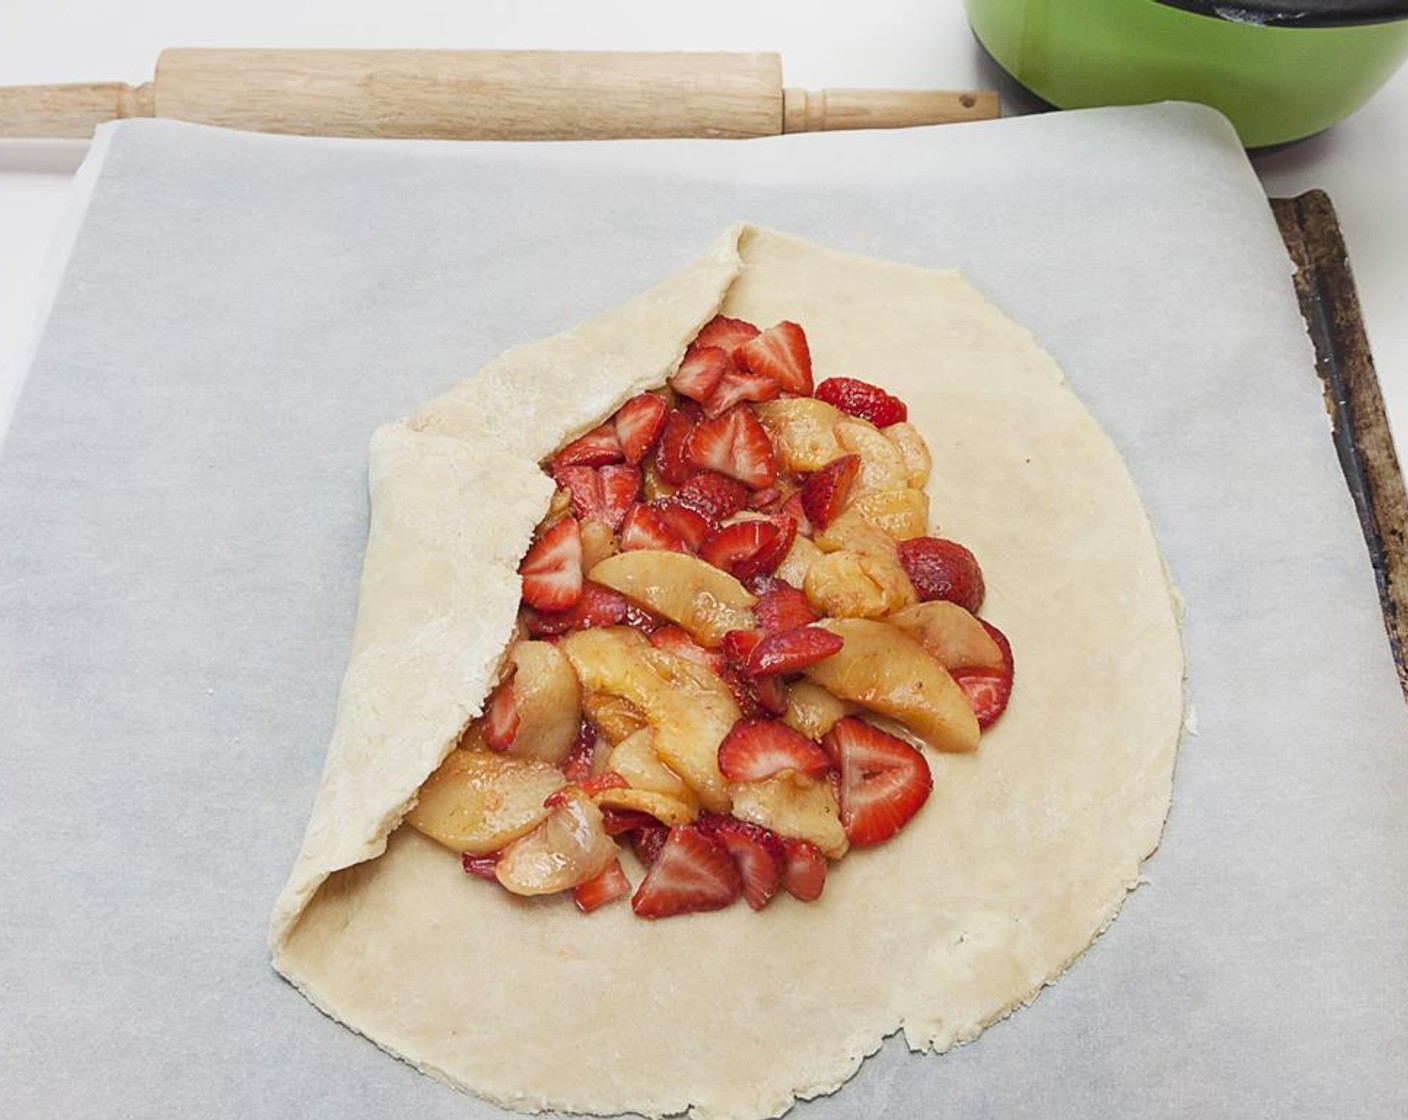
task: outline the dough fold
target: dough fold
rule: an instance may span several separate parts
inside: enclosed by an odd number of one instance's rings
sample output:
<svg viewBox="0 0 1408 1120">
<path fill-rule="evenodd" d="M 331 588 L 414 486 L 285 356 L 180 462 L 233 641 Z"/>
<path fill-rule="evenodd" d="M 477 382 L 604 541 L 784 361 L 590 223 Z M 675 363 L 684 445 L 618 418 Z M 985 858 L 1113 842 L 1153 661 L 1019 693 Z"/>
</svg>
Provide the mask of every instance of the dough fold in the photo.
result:
<svg viewBox="0 0 1408 1120">
<path fill-rule="evenodd" d="M 973 1038 L 1054 980 L 1113 918 L 1162 834 L 1183 712 L 1182 657 L 1174 602 L 1147 517 L 1122 459 L 1037 343 L 955 274 L 837 254 L 792 237 L 743 225 L 691 266 L 636 299 L 577 328 L 507 353 L 406 419 L 378 430 L 371 445 L 371 518 L 356 629 L 324 772 L 303 846 L 269 927 L 274 966 L 324 1011 L 426 1072 L 512 1109 L 756 1119 L 783 1113 L 795 1099 L 834 1091 L 889 1034 L 902 1028 L 912 1048 L 941 1050 Z M 617 904 L 585 917 L 559 899 L 525 900 L 463 881 L 454 855 L 398 824 L 422 784 L 484 705 L 512 630 L 520 590 L 516 569 L 553 490 L 536 463 L 639 391 L 662 383 L 699 327 L 719 310 L 764 324 L 791 318 L 807 328 L 817 379 L 844 374 L 878 382 L 905 400 L 932 453 L 932 531 L 965 542 L 982 561 L 989 593 L 983 612 L 1011 638 L 1017 681 L 1010 708 L 973 755 L 928 755 L 936 783 L 930 803 L 895 841 L 835 863 L 823 898 L 810 906 L 779 897 L 760 916 L 744 907 L 650 923 Z"/>
</svg>

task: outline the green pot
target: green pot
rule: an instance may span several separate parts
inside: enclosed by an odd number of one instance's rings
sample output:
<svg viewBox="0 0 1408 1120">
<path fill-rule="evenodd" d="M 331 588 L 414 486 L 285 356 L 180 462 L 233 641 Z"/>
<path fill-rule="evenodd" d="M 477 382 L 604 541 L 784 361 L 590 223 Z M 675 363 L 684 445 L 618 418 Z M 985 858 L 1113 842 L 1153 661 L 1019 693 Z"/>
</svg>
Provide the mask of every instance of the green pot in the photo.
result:
<svg viewBox="0 0 1408 1120">
<path fill-rule="evenodd" d="M 1182 99 L 1213 105 L 1229 117 L 1247 147 L 1275 145 L 1313 135 L 1353 112 L 1387 81 L 1408 54 L 1408 4 L 1388 0 L 1234 0 L 1238 22 L 1226 17 L 1234 4 L 1214 4 L 1209 0 L 1176 0 L 1180 8 L 1155 0 L 965 0 L 968 17 L 979 42 L 1018 83 L 1060 109 Z"/>
</svg>

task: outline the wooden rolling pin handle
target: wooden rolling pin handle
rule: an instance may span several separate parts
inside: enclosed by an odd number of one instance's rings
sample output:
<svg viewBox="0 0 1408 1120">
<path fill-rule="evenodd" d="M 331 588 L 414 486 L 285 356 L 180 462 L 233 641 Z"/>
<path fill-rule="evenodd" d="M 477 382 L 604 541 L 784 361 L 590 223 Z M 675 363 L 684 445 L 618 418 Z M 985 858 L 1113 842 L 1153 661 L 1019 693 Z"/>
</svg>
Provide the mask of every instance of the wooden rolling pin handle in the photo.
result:
<svg viewBox="0 0 1408 1120">
<path fill-rule="evenodd" d="M 148 83 L 135 87 L 121 83 L 87 83 L 76 84 L 0 87 L 0 136 L 30 139 L 47 138 L 89 139 L 97 125 L 113 120 L 154 116 L 154 99 L 152 83 Z"/>
<path fill-rule="evenodd" d="M 997 118 L 1000 112 L 999 96 L 995 91 L 918 91 L 862 89 L 827 89 L 819 91 L 784 88 L 783 133 L 855 129 L 896 128 Z"/>
</svg>

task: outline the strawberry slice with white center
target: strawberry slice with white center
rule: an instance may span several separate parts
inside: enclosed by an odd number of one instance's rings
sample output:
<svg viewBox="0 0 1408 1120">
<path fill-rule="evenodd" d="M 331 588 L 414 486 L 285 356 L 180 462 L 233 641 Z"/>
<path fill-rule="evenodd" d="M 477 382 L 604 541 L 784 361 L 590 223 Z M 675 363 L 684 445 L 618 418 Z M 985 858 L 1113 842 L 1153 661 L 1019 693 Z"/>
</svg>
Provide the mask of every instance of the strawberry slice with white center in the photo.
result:
<svg viewBox="0 0 1408 1120">
<path fill-rule="evenodd" d="M 672 529 L 658 511 L 649 505 L 638 503 L 633 505 L 622 522 L 620 544 L 621 551 L 644 549 L 689 552 L 681 536 Z"/>
<path fill-rule="evenodd" d="M 762 639 L 750 653 L 746 667 L 751 674 L 762 675 L 798 672 L 839 652 L 845 643 L 840 635 L 817 627 L 805 626 L 799 628 L 771 633 Z"/>
<path fill-rule="evenodd" d="M 795 322 L 783 321 L 765 330 L 757 337 L 738 347 L 734 354 L 734 361 L 758 376 L 773 380 L 782 391 L 807 396 L 813 392 L 812 362 L 804 329 Z"/>
<path fill-rule="evenodd" d="M 747 405 L 738 405 L 716 418 L 703 420 L 694 428 L 685 445 L 685 457 L 690 463 L 704 470 L 712 470 L 736 480 L 753 490 L 771 486 L 777 476 L 777 467 L 768 435 Z"/>
<path fill-rule="evenodd" d="M 552 470 L 554 474 L 560 469 L 573 466 L 598 466 L 621 462 L 625 454 L 614 425 L 608 423 L 597 427 L 563 447 L 552 459 Z"/>
<path fill-rule="evenodd" d="M 759 576 L 748 583 L 748 589 L 759 598 L 753 610 L 759 627 L 765 634 L 805 627 L 816 621 L 817 616 L 804 592 L 783 580 L 773 576 Z"/>
<path fill-rule="evenodd" d="M 589 913 L 610 902 L 629 893 L 632 887 L 620 866 L 619 860 L 613 860 L 603 871 L 593 878 L 573 888 L 574 902 L 583 913 Z"/>
<path fill-rule="evenodd" d="M 682 506 L 695 512 L 711 523 L 710 530 L 717 528 L 720 521 L 744 508 L 747 502 L 748 492 L 746 487 L 734 479 L 708 470 L 694 472 L 667 500 L 672 504 Z"/>
<path fill-rule="evenodd" d="M 698 550 L 700 558 L 740 579 L 744 579 L 763 573 L 766 559 L 773 558 L 772 568 L 776 567 L 782 557 L 776 555 L 775 544 L 780 532 L 778 525 L 763 519 L 750 519 L 723 527 L 709 537 Z"/>
<path fill-rule="evenodd" d="M 725 657 L 724 669 L 720 674 L 734 697 L 745 717 L 752 718 L 764 713 L 780 716 L 787 712 L 788 702 L 787 691 L 781 678 L 777 676 L 755 676 L 745 669 L 750 655 L 764 637 L 763 632 L 756 630 L 732 630 L 725 634 L 720 647 Z"/>
<path fill-rule="evenodd" d="M 485 708 L 481 727 L 481 731 L 485 744 L 492 750 L 503 752 L 509 749 L 517 733 L 520 723 L 520 717 L 510 678 L 502 682 L 494 692 Z"/>
<path fill-rule="evenodd" d="M 531 546 L 520 565 L 523 586 L 522 597 L 530 605 L 540 610 L 563 611 L 575 606 L 581 600 L 583 585 L 581 532 L 579 522 L 573 517 L 564 517 L 548 528 Z"/>
<path fill-rule="evenodd" d="M 651 507 L 665 525 L 678 536 L 691 551 L 697 551 L 717 526 L 699 512 L 672 499 L 664 499 L 650 503 Z M 731 480 L 721 480 L 736 486 Z"/>
<path fill-rule="evenodd" d="M 650 634 L 651 644 L 673 655 L 684 658 L 719 674 L 723 672 L 726 662 L 724 655 L 720 650 L 707 648 L 695 642 L 688 632 L 677 626 L 664 626 Z"/>
<path fill-rule="evenodd" d="M 818 778 L 832 768 L 831 759 L 818 745 L 780 722 L 766 719 L 739 720 L 722 741 L 718 750 L 719 770 L 731 781 L 762 781 L 786 770 L 791 770 Z"/>
<path fill-rule="evenodd" d="M 619 592 L 588 580 L 584 580 L 579 601 L 571 608 L 561 611 L 524 611 L 524 623 L 531 637 L 555 637 L 574 629 L 619 625 L 628 621 L 628 601 Z"/>
<path fill-rule="evenodd" d="M 733 859 L 741 876 L 743 895 L 749 906 L 756 911 L 762 909 L 780 888 L 785 861 L 784 848 L 779 838 L 765 828 L 730 816 L 706 815 L 699 820 L 699 829 L 720 843 Z"/>
<path fill-rule="evenodd" d="M 818 527 L 825 527 L 843 510 L 848 500 L 861 464 L 860 455 L 852 454 L 839 457 L 827 464 L 808 478 L 801 491 L 801 505 L 810 523 Z"/>
<path fill-rule="evenodd" d="M 868 846 L 885 842 L 901 830 L 926 802 L 932 789 L 932 776 L 926 758 L 913 746 L 861 720 L 849 716 L 839 721 L 823 739 L 823 744 L 838 763 L 840 770 L 839 797 L 842 825 L 852 846 Z"/>
<path fill-rule="evenodd" d="M 655 394 L 646 392 L 634 397 L 619 408 L 614 418 L 614 431 L 620 445 L 625 463 L 636 465 L 642 462 L 662 431 L 668 409 L 665 401 Z"/>
<path fill-rule="evenodd" d="M 1009 641 L 999 629 L 983 619 L 977 619 L 997 644 L 1002 654 L 1002 666 L 996 670 L 989 668 L 952 670 L 951 675 L 964 691 L 973 707 L 980 728 L 984 729 L 991 725 L 1006 709 L 1012 688 L 1014 672 L 1013 658 Z"/>
<path fill-rule="evenodd" d="M 827 872 L 827 860 L 818 848 L 808 841 L 787 837 L 780 837 L 784 855 L 782 886 L 789 894 L 803 902 L 815 901 L 823 893 Z"/>
<path fill-rule="evenodd" d="M 725 373 L 707 399 L 702 402 L 705 417 L 711 419 L 720 415 L 735 405 L 745 401 L 755 403 L 775 399 L 779 394 L 778 384 L 769 378 L 730 370 Z"/>
<path fill-rule="evenodd" d="M 732 366 L 729 354 L 720 347 L 693 343 L 686 351 L 677 370 L 668 380 L 669 386 L 682 396 L 701 402 L 707 399 Z"/>
<path fill-rule="evenodd" d="M 742 894 L 742 880 L 733 860 L 723 846 L 691 825 L 678 825 L 671 828 L 650 869 L 632 899 L 632 908 L 640 918 L 657 919 L 693 912 L 721 909 L 732 904 Z"/>
<path fill-rule="evenodd" d="M 712 346 L 721 348 L 731 355 L 742 345 L 757 337 L 761 333 L 757 326 L 747 321 L 721 315 L 717 315 L 701 329 L 694 342 L 698 346 Z"/>
<path fill-rule="evenodd" d="M 681 410 L 673 409 L 666 414 L 656 456 L 656 466 L 661 478 L 668 484 L 675 486 L 685 482 L 695 469 L 684 459 L 684 447 L 693 428 L 693 422 Z"/>
<path fill-rule="evenodd" d="M 556 470 L 555 479 L 569 492 L 574 513 L 580 520 L 600 520 L 614 530 L 620 528 L 623 519 L 638 495 L 641 482 L 641 473 L 638 467 L 616 464 L 595 468 L 580 466 L 569 466 Z"/>
</svg>

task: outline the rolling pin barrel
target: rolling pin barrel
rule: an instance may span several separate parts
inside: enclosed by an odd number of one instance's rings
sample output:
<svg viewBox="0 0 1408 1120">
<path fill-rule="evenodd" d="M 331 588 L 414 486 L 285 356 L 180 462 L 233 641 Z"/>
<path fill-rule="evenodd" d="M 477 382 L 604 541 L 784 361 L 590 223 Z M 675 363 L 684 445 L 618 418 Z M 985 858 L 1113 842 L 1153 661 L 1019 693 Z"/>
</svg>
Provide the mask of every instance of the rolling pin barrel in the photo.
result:
<svg viewBox="0 0 1408 1120">
<path fill-rule="evenodd" d="M 171 49 L 159 56 L 154 82 L 135 88 L 118 83 L 0 88 L 0 137 L 87 137 L 98 123 L 133 116 L 155 116 L 261 132 L 368 138 L 536 140 L 676 137 L 739 138 L 838 128 L 891 128 L 997 116 L 996 94 L 974 92 L 782 89 L 781 58 L 776 53 L 227 49 Z"/>
</svg>

